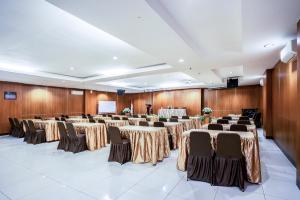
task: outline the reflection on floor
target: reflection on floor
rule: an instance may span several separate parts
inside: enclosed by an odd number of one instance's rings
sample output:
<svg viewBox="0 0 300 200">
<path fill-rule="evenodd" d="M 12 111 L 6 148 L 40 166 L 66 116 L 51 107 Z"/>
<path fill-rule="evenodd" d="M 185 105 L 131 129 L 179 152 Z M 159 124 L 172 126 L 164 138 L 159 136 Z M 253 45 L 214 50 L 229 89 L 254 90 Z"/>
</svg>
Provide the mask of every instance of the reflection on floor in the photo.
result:
<svg viewBox="0 0 300 200">
<path fill-rule="evenodd" d="M 33 200 L 51 200 L 56 199 L 60 200 L 65 199 L 79 200 L 100 199 L 157 200 L 161 199 L 180 200 L 188 199 L 219 200 L 224 200 L 229 199 L 234 200 L 238 199 L 261 200 L 282 200 L 280 199 L 293 200 L 300 199 L 300 191 L 295 185 L 296 170 L 279 149 L 272 140 L 266 140 L 261 135 L 261 130 L 259 130 L 260 138 L 260 146 L 262 167 L 263 183 L 259 185 L 248 185 L 245 192 L 241 192 L 238 188 L 234 188 L 210 186 L 209 184 L 195 181 L 186 181 L 186 173 L 176 170 L 177 151 L 173 151 L 171 156 L 155 166 L 148 164 L 137 164 L 127 163 L 122 166 L 117 163 L 108 163 L 107 160 L 109 151 L 109 147 L 93 152 L 88 151 L 76 154 L 56 150 L 57 142 L 35 145 L 25 144 L 23 140 L 7 136 L 0 137 L 0 200 L 12 199 Z"/>
</svg>

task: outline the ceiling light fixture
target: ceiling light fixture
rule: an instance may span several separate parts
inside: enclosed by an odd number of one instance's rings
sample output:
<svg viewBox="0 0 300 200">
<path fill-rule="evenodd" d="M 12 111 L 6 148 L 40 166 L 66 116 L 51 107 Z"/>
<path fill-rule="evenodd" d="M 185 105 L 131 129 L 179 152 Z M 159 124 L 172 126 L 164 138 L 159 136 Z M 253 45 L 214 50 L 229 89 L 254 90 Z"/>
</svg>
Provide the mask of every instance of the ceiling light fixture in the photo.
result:
<svg viewBox="0 0 300 200">
<path fill-rule="evenodd" d="M 231 75 L 233 72 L 230 72 Z"/>
<path fill-rule="evenodd" d="M 73 67 L 68 68 L 72 71 L 74 71 L 76 69 Z"/>
<path fill-rule="evenodd" d="M 184 62 L 184 58 L 183 60 L 182 58 L 178 60 L 179 63 L 183 63 Z"/>
<path fill-rule="evenodd" d="M 265 48 L 269 48 L 274 46 L 274 44 L 272 43 L 267 43 L 269 44 L 265 44 L 264 47 Z"/>
<path fill-rule="evenodd" d="M 119 58 L 116 56 L 114 56 L 113 59 L 116 60 Z"/>
</svg>

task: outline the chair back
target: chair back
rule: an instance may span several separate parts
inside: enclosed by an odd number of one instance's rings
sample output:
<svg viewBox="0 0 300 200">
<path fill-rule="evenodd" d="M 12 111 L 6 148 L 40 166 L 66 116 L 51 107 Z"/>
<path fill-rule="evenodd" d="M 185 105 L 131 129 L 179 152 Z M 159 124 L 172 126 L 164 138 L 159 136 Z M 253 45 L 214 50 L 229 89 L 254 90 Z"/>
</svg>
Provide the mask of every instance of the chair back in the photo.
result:
<svg viewBox="0 0 300 200">
<path fill-rule="evenodd" d="M 112 118 L 112 116 L 113 115 L 109 114 L 107 116 Z"/>
<path fill-rule="evenodd" d="M 32 135 L 33 134 L 36 132 L 36 129 L 32 120 L 28 120 L 28 125 L 29 131 Z"/>
<path fill-rule="evenodd" d="M 222 119 L 232 120 L 232 117 L 230 116 L 223 116 Z"/>
<path fill-rule="evenodd" d="M 173 122 L 178 122 L 178 118 L 170 118 L 170 120 L 168 121 Z"/>
<path fill-rule="evenodd" d="M 118 127 L 110 126 L 108 129 L 108 131 L 110 138 L 112 144 L 118 144 L 122 143 L 122 140 L 120 131 Z"/>
<path fill-rule="evenodd" d="M 218 119 L 217 122 L 219 124 L 229 124 L 229 120 L 225 119 Z"/>
<path fill-rule="evenodd" d="M 250 120 L 238 120 L 237 123 L 238 124 L 251 125 L 251 124 Z"/>
<path fill-rule="evenodd" d="M 68 119 L 70 117 L 67 115 L 65 115 L 65 118 Z"/>
<path fill-rule="evenodd" d="M 182 119 L 189 119 L 189 116 L 182 116 Z"/>
<path fill-rule="evenodd" d="M 12 130 L 13 129 L 15 128 L 15 124 L 13 119 L 11 118 L 9 118 L 9 122 Z"/>
<path fill-rule="evenodd" d="M 113 120 L 120 120 L 120 117 L 116 117 L 118 116 L 114 117 L 113 116 Z"/>
<path fill-rule="evenodd" d="M 55 117 L 56 122 L 57 121 L 60 121 L 59 117 Z"/>
<path fill-rule="evenodd" d="M 61 138 L 66 137 L 67 137 L 67 132 L 65 126 L 63 122 L 57 122 L 57 124 L 59 132 Z"/>
<path fill-rule="evenodd" d="M 164 127 L 164 123 L 161 121 L 157 122 L 154 122 L 153 126 L 156 127 Z"/>
<path fill-rule="evenodd" d="M 141 118 L 147 118 L 147 116 L 145 115 L 141 115 Z"/>
<path fill-rule="evenodd" d="M 92 123 L 96 123 L 96 122 L 93 118 L 89 118 L 89 122 Z"/>
<path fill-rule="evenodd" d="M 65 121 L 67 120 L 63 117 L 61 117 L 61 121 Z"/>
<path fill-rule="evenodd" d="M 87 119 L 87 116 L 86 115 L 82 115 L 83 120 L 84 119 Z"/>
<path fill-rule="evenodd" d="M 149 126 L 149 123 L 146 121 L 139 121 L 139 126 Z"/>
<path fill-rule="evenodd" d="M 230 127 L 230 131 L 234 131 L 247 132 L 248 130 L 247 131 L 247 126 L 242 124 L 232 124 Z"/>
<path fill-rule="evenodd" d="M 16 128 L 21 128 L 21 125 L 18 119 L 17 118 L 13 118 L 14 122 Z"/>
<path fill-rule="evenodd" d="M 217 137 L 217 143 L 216 152 L 217 156 L 228 157 L 240 157 L 242 156 L 241 147 L 241 140 L 239 135 L 238 134 L 228 133 L 219 133 Z"/>
<path fill-rule="evenodd" d="M 72 123 L 66 123 L 67 130 L 67 134 L 72 138 L 77 138 L 76 130 L 75 129 Z"/>
<path fill-rule="evenodd" d="M 159 122 L 167 122 L 167 119 L 165 118 L 159 118 Z"/>
<path fill-rule="evenodd" d="M 136 113 L 135 115 L 134 113 L 133 118 L 139 118 L 139 117 Z"/>
<path fill-rule="evenodd" d="M 196 131 L 192 131 L 190 134 L 190 154 L 193 155 L 208 156 L 212 156 L 212 152 L 211 138 L 208 132 Z"/>
<path fill-rule="evenodd" d="M 249 120 L 249 117 L 247 116 L 243 116 L 239 117 L 239 120 Z"/>
<path fill-rule="evenodd" d="M 171 118 L 178 119 L 178 116 L 171 116 Z"/>
<path fill-rule="evenodd" d="M 128 120 L 128 117 L 122 117 L 122 120 Z"/>
<path fill-rule="evenodd" d="M 101 119 L 100 120 L 99 118 L 98 123 L 104 123 L 105 125 L 105 120 Z"/>
<path fill-rule="evenodd" d="M 223 125 L 221 124 L 209 124 L 208 126 L 208 130 L 223 130 Z"/>
<path fill-rule="evenodd" d="M 91 114 L 87 114 L 88 117 L 91 117 Z"/>
</svg>

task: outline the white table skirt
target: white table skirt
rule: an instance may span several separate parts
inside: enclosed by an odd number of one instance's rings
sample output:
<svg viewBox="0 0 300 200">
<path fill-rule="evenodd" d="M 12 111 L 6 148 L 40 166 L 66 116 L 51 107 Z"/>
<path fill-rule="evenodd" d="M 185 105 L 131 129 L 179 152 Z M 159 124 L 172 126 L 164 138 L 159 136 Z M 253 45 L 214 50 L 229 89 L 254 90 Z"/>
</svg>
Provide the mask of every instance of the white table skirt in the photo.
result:
<svg viewBox="0 0 300 200">
<path fill-rule="evenodd" d="M 181 117 L 186 115 L 186 109 L 159 109 L 158 115 L 161 117 L 170 118 L 172 116 L 176 116 Z"/>
</svg>

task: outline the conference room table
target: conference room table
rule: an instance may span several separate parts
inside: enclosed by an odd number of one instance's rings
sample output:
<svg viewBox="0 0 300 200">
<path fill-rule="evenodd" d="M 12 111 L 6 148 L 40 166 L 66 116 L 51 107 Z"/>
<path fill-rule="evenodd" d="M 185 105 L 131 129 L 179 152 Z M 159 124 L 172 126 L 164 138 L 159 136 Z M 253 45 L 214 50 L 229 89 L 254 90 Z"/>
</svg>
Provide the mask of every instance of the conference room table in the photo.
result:
<svg viewBox="0 0 300 200">
<path fill-rule="evenodd" d="M 183 123 L 177 122 L 163 122 L 165 127 L 166 127 L 169 134 L 172 135 L 173 147 L 175 149 L 177 149 L 179 145 L 179 140 L 184 130 L 183 129 Z M 149 126 L 153 126 L 154 124 L 154 122 L 148 122 Z"/>
<path fill-rule="evenodd" d="M 77 123 L 73 123 L 73 125 L 75 129 L 77 134 L 82 133 L 84 133 L 86 136 L 86 142 L 88 149 L 88 150 L 93 151 L 105 147 L 107 143 L 107 132 L 105 124 L 101 123 L 86 123 L 81 122 Z"/>
<path fill-rule="evenodd" d="M 138 126 L 140 121 L 147 121 L 147 119 L 145 118 L 134 118 L 130 117 L 129 119 L 128 117 L 129 124 L 132 125 Z"/>
<path fill-rule="evenodd" d="M 66 122 L 74 123 L 85 122 L 85 123 L 89 122 L 89 119 L 87 118 L 83 118 L 77 117 L 73 118 L 69 117 L 71 118 L 66 118 Z"/>
<path fill-rule="evenodd" d="M 34 124 L 35 128 L 42 129 L 44 129 L 46 134 L 46 140 L 47 142 L 56 141 L 60 139 L 59 131 L 58 130 L 57 121 L 53 120 L 49 120 L 31 119 L 26 119 L 28 120 L 32 120 Z M 25 126 L 23 126 L 24 130 L 25 132 Z"/>
<path fill-rule="evenodd" d="M 228 120 L 229 122 L 229 124 L 237 124 L 238 120 L 239 119 L 231 119 L 233 120 Z M 218 119 L 222 119 L 223 118 L 212 118 L 211 121 L 211 123 L 217 123 L 217 121 Z M 249 120 L 251 124 L 255 124 L 253 120 L 251 119 Z"/>
<path fill-rule="evenodd" d="M 258 135 L 257 131 L 256 126 L 255 124 L 250 124 L 252 125 L 246 125 L 247 129 L 249 132 L 253 132 L 255 137 L 258 137 Z M 228 131 L 230 130 L 230 126 L 233 124 L 222 124 L 223 128 L 223 130 Z M 202 126 L 202 129 L 208 129 L 208 124 L 206 124 Z"/>
<path fill-rule="evenodd" d="M 99 115 L 95 115 L 97 116 L 93 116 L 93 119 L 97 121 L 100 120 L 111 120 L 111 117 L 106 117 Z"/>
<path fill-rule="evenodd" d="M 133 163 L 146 163 L 150 162 L 154 165 L 159 161 L 161 161 L 170 155 L 170 150 L 168 138 L 168 133 L 167 128 L 163 127 L 156 127 L 134 126 L 123 126 L 119 127 L 121 134 L 123 138 L 128 138 L 131 143 L 132 155 L 132 159 L 131 159 Z"/>
<path fill-rule="evenodd" d="M 107 127 L 113 126 L 118 127 L 124 126 L 128 126 L 129 124 L 128 120 L 114 120 L 108 119 L 110 120 L 105 120 L 105 123 Z"/>
<path fill-rule="evenodd" d="M 153 122 L 159 121 L 159 117 L 156 115 L 147 115 L 147 120 Z"/>
<path fill-rule="evenodd" d="M 253 132 L 243 132 L 227 131 L 200 129 L 192 129 L 183 133 L 180 139 L 179 147 L 179 151 L 177 163 L 177 169 L 182 171 L 186 171 L 187 161 L 189 153 L 190 147 L 189 143 L 190 143 L 189 137 L 191 131 L 204 131 L 210 133 L 211 139 L 212 148 L 216 150 L 217 138 L 218 133 L 235 133 L 241 136 L 241 149 L 246 161 L 247 180 L 252 183 L 261 183 L 261 168 L 259 150 L 259 146 L 258 139 Z"/>
</svg>

